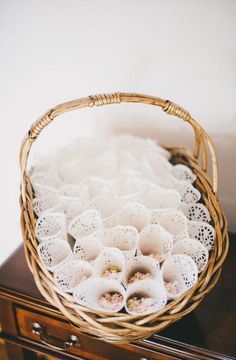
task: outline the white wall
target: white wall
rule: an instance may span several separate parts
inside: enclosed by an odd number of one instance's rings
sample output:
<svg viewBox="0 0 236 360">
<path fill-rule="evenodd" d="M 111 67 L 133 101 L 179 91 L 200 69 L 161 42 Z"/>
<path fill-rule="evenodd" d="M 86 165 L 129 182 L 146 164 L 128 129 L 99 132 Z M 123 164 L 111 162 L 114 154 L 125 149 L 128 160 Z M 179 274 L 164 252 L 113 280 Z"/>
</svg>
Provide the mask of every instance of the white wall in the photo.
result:
<svg viewBox="0 0 236 360">
<path fill-rule="evenodd" d="M 230 221 L 230 230 L 236 230 L 234 216 L 236 212 L 235 163 L 236 141 L 236 103 L 235 99 L 236 87 L 236 0 L 181 0 L 177 1 L 139 0 L 92 0 L 88 1 L 78 0 L 2 0 L 0 4 L 0 65 L 1 79 L 0 83 L 1 103 L 0 109 L 1 133 L 1 200 L 0 263 L 4 260 L 21 241 L 18 200 L 19 190 L 19 178 L 18 155 L 21 140 L 33 121 L 48 108 L 58 103 L 83 96 L 102 92 L 125 91 L 141 92 L 171 99 L 190 110 L 211 135 L 216 145 L 220 168 L 220 195 L 222 203 Z M 111 123 L 118 131 L 126 128 L 146 134 L 154 134 L 166 143 L 191 143 L 190 133 L 180 121 L 169 119 L 156 110 L 136 105 L 122 106 L 85 110 L 64 116 L 45 131 L 35 148 L 52 148 L 71 139 L 76 135 L 101 132 Z"/>
</svg>

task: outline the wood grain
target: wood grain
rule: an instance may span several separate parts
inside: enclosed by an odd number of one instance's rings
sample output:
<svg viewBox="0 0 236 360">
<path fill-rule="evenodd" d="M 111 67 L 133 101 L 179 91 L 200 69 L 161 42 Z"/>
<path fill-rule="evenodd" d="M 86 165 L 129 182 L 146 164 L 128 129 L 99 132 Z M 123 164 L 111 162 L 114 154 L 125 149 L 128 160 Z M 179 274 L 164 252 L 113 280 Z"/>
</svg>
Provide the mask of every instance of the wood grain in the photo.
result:
<svg viewBox="0 0 236 360">
<path fill-rule="evenodd" d="M 87 342 L 86 346 L 95 351 L 94 342 L 99 344 L 101 349 L 109 345 L 112 352 L 116 352 L 118 348 L 122 348 L 131 352 L 137 353 L 137 348 L 141 348 L 139 354 L 147 354 L 150 349 L 161 358 L 162 355 L 167 359 L 172 353 L 174 358 L 185 359 L 221 359 L 236 357 L 236 314 L 235 310 L 236 298 L 236 235 L 230 234 L 230 250 L 224 266 L 220 280 L 212 293 L 207 296 L 197 309 L 185 317 L 161 332 L 152 336 L 148 340 L 138 341 L 133 344 L 120 346 L 110 345 L 81 335 Z M 3 266 L 0 271 L 0 320 L 3 325 L 3 331 L 12 337 L 17 338 L 15 320 L 17 323 L 16 308 L 19 306 L 25 308 L 32 314 L 32 320 L 37 320 L 42 315 L 46 316 L 46 321 L 50 318 L 61 321 L 65 324 L 65 329 L 75 332 L 75 328 L 58 312 L 58 310 L 48 303 L 45 300 L 36 288 L 33 277 L 28 268 L 25 259 L 22 245 Z M 19 323 L 19 332 L 24 331 Z M 23 341 L 20 337 L 19 344 Z M 12 306 L 13 312 L 9 311 Z"/>
</svg>

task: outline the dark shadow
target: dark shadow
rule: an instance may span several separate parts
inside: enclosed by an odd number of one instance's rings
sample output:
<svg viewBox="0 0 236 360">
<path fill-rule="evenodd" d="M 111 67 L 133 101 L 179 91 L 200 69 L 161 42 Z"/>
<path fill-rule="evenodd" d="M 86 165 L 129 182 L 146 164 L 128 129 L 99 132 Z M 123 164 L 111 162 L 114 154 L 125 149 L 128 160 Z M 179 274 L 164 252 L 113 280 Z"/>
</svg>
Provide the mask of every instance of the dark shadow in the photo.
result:
<svg viewBox="0 0 236 360">
<path fill-rule="evenodd" d="M 182 319 L 171 325 L 169 327 L 157 334 L 158 335 L 172 339 L 178 341 L 205 348 L 207 344 L 205 338 L 204 333 L 198 320 L 194 312 L 191 312 L 191 313 L 182 318 Z"/>
</svg>

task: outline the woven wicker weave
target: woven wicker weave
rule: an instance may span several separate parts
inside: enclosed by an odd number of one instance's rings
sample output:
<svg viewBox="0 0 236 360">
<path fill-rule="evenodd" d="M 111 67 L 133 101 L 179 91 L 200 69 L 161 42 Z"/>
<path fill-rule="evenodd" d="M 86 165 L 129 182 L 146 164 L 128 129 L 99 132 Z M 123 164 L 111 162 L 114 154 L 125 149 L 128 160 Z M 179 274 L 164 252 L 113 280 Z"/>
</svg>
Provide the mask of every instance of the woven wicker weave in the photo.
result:
<svg viewBox="0 0 236 360">
<path fill-rule="evenodd" d="M 38 288 L 47 301 L 59 309 L 69 321 L 83 332 L 91 336 L 115 343 L 122 343 L 148 337 L 155 332 L 158 332 L 179 319 L 193 310 L 214 287 L 220 275 L 222 265 L 226 257 L 228 249 L 227 223 L 217 198 L 217 165 L 215 152 L 211 140 L 203 129 L 191 116 L 188 112 L 170 101 L 151 96 L 131 93 L 115 93 L 111 94 L 104 94 L 86 97 L 59 105 L 47 112 L 32 125 L 23 142 L 20 153 L 20 161 L 22 181 L 21 188 L 21 221 L 26 257 Z M 203 201 L 207 207 L 213 220 L 216 233 L 216 240 L 208 264 L 200 276 L 196 285 L 178 298 L 170 302 L 158 312 L 150 315 L 140 315 L 136 316 L 120 313 L 109 315 L 89 309 L 75 303 L 71 295 L 64 293 L 55 286 L 51 273 L 46 270 L 38 258 L 37 249 L 37 241 L 35 237 L 35 227 L 36 217 L 33 211 L 32 203 L 33 197 L 33 189 L 26 171 L 27 161 L 31 146 L 43 129 L 58 116 L 65 112 L 86 107 L 100 106 L 108 104 L 113 104 L 122 102 L 142 103 L 161 107 L 167 114 L 181 118 L 191 125 L 195 133 L 195 147 L 194 154 L 182 148 L 167 148 L 172 152 L 172 162 L 187 164 L 197 176 L 196 186 L 201 192 Z M 208 157 L 211 161 L 211 178 L 207 175 L 208 163 Z"/>
</svg>

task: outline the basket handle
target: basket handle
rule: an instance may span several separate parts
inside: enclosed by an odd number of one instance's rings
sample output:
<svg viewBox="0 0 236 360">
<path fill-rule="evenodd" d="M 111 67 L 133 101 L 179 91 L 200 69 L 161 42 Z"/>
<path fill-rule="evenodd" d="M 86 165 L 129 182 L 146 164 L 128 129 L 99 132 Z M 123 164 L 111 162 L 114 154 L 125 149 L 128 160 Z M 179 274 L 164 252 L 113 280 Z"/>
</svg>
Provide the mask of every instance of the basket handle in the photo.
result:
<svg viewBox="0 0 236 360">
<path fill-rule="evenodd" d="M 100 106 L 108 104 L 114 104 L 124 102 L 142 103 L 161 107 L 163 111 L 170 115 L 179 117 L 188 122 L 192 127 L 195 133 L 195 144 L 194 157 L 198 160 L 201 154 L 201 169 L 206 172 L 208 167 L 207 160 L 207 146 L 210 152 L 212 165 L 212 187 L 214 192 L 217 193 L 218 183 L 218 176 L 216 154 L 211 140 L 205 131 L 198 123 L 188 112 L 178 105 L 168 100 L 165 100 L 160 98 L 147 95 L 132 93 L 121 93 L 117 92 L 110 94 L 100 94 L 77 99 L 76 100 L 60 104 L 48 111 L 33 124 L 23 140 L 20 151 L 20 162 L 22 186 L 22 199 L 24 204 L 26 195 L 24 178 L 29 154 L 32 145 L 44 128 L 58 116 L 64 112 L 87 107 Z"/>
</svg>

